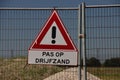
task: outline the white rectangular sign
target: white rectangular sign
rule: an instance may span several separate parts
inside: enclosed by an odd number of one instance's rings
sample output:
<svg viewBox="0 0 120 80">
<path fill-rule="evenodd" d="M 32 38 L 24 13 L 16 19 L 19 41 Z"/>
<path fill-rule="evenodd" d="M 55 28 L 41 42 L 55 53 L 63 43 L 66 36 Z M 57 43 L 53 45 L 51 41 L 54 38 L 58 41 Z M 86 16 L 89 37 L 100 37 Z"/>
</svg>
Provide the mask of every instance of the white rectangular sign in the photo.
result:
<svg viewBox="0 0 120 80">
<path fill-rule="evenodd" d="M 60 65 L 77 65 L 77 52 L 73 51 L 47 51 L 33 50 L 29 50 L 28 59 L 28 64 L 45 64 Z"/>
</svg>

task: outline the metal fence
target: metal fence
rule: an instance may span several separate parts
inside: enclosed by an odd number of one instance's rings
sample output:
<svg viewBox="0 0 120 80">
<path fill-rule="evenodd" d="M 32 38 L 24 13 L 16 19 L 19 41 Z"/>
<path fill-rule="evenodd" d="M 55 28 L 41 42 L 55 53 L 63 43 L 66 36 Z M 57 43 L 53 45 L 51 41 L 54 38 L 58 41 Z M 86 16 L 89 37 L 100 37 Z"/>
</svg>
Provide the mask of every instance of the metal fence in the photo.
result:
<svg viewBox="0 0 120 80">
<path fill-rule="evenodd" d="M 85 9 L 85 22 L 86 28 L 85 26 L 86 42 L 85 46 L 86 45 L 85 49 L 86 53 L 86 59 L 87 71 L 92 73 L 96 75 L 102 79 L 105 80 L 118 80 L 120 79 L 119 75 L 120 77 L 120 21 L 120 5 L 101 5 L 99 6 L 86 6 Z"/>
<path fill-rule="evenodd" d="M 42 80 L 47 77 L 58 72 L 68 68 L 70 67 L 60 66 L 56 66 L 32 65 L 26 65 L 27 61 L 28 49 L 39 32 L 49 17 L 51 13 L 54 8 L 0 8 L 0 78 L 3 80 L 34 80 Z M 78 8 L 56 8 L 63 22 L 76 46 L 77 46 L 78 34 L 77 32 L 78 28 Z M 74 72 L 73 73 L 74 75 Z"/>
<path fill-rule="evenodd" d="M 79 45 L 78 32 L 82 33 L 82 25 L 83 23 L 85 27 L 84 32 L 85 30 L 85 43 L 84 50 L 80 50 L 85 52 L 85 54 L 81 53 L 80 58 L 81 56 L 83 60 L 81 60 L 81 65 L 77 64 L 79 66 L 88 72 L 97 76 L 101 79 L 106 80 L 119 80 L 120 73 L 120 31 L 120 22 L 119 24 L 120 18 L 120 5 L 92 6 L 87 6 L 83 6 L 84 11 L 84 15 L 82 17 L 81 12 L 83 15 L 82 7 L 76 8 L 56 8 L 63 22 L 76 46 Z M 67 66 L 54 66 L 46 65 L 48 66 L 42 65 L 26 65 L 27 61 L 28 49 L 30 45 L 45 23 L 51 13 L 51 12 L 53 8 L 0 8 L 0 78 L 3 80 L 33 80 L 42 80 L 47 77 L 60 71 L 64 71 L 64 70 L 72 67 Z M 74 77 L 78 71 L 78 70 L 74 69 L 76 70 L 66 70 L 63 75 L 67 75 L 67 73 L 71 72 L 72 76 L 67 79 L 77 80 Z M 87 61 L 84 64 L 82 65 L 82 61 Z M 81 77 L 80 73 L 77 76 Z M 88 77 L 84 75 L 85 79 L 86 78 Z M 56 78 L 60 76 L 59 74 L 59 76 L 55 76 Z M 86 66 L 87 66 L 87 70 L 86 70 Z M 85 22 L 81 21 L 84 20 Z M 80 31 L 79 29 L 80 26 Z M 61 79 L 62 80 L 63 76 Z"/>
<path fill-rule="evenodd" d="M 0 33 L 1 31 L 0 40 L 0 45 L 1 43 L 0 49 L 1 53 L 0 55 L 5 58 L 21 56 L 27 55 L 27 51 L 31 43 L 35 38 L 36 36 L 39 32 L 41 28 L 45 23 L 45 22 L 51 13 L 52 8 L 47 10 L 41 9 L 1 9 L 0 12 Z M 76 34 L 77 28 L 77 10 L 58 10 L 59 13 L 67 29 L 75 43 L 76 45 L 77 43 L 77 32 Z"/>
</svg>

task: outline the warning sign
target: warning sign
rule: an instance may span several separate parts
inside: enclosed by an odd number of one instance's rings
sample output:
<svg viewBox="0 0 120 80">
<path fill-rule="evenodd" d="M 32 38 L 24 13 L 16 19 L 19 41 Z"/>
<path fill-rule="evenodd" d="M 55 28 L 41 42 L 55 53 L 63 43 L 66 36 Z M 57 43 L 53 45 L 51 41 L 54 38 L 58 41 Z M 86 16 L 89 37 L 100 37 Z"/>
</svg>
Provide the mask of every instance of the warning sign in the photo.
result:
<svg viewBox="0 0 120 80">
<path fill-rule="evenodd" d="M 28 62 L 30 64 L 45 64 L 62 65 L 77 65 L 77 50 L 66 29 L 62 22 L 62 21 L 59 16 L 56 10 L 53 10 L 52 14 L 51 15 L 37 37 L 32 44 L 29 49 Z"/>
</svg>

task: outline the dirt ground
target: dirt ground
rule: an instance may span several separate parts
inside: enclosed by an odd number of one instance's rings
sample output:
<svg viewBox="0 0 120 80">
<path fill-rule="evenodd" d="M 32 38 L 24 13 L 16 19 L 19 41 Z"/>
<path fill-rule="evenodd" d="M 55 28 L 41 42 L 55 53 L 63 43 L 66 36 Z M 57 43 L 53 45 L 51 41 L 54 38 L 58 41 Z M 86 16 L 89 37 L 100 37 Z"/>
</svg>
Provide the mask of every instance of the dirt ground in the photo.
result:
<svg viewBox="0 0 120 80">
<path fill-rule="evenodd" d="M 63 71 L 50 76 L 47 78 L 43 80 L 78 80 L 78 68 L 74 67 L 75 68 L 70 68 Z M 97 77 L 89 73 L 87 73 L 87 80 L 102 80 Z M 83 72 L 83 69 L 81 73 L 83 74 L 81 74 L 82 80 L 84 80 L 83 77 L 84 70 Z"/>
</svg>

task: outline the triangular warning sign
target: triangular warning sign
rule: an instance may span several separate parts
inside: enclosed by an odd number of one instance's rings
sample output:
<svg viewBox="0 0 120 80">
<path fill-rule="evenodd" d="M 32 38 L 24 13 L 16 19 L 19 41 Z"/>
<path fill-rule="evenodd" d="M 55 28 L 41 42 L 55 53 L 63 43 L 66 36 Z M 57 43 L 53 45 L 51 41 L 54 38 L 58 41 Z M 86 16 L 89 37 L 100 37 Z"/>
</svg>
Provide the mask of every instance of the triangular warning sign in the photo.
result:
<svg viewBox="0 0 120 80">
<path fill-rule="evenodd" d="M 52 14 L 51 15 L 47 21 L 43 28 L 40 32 L 37 37 L 32 44 L 29 49 L 31 50 L 32 49 L 39 49 L 37 50 L 42 49 L 55 50 L 53 49 L 58 50 L 72 50 L 76 51 L 77 50 L 70 37 L 68 34 L 66 29 L 56 10 L 53 10 Z"/>
</svg>

